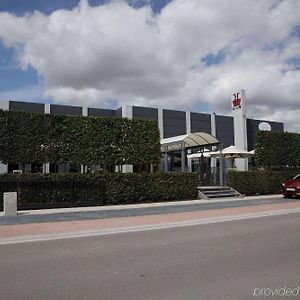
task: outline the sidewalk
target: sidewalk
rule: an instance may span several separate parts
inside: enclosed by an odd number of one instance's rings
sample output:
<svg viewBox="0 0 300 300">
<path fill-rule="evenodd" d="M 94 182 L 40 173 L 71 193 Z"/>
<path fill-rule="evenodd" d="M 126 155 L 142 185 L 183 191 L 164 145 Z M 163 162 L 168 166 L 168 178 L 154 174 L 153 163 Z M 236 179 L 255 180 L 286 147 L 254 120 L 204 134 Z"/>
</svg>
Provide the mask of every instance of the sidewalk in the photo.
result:
<svg viewBox="0 0 300 300">
<path fill-rule="evenodd" d="M 110 234 L 119 232 L 165 228 L 172 226 L 186 226 L 190 225 L 232 220 L 286 213 L 293 213 L 300 212 L 300 201 L 282 199 L 281 195 L 273 196 L 247 197 L 241 199 L 231 199 L 199 200 L 180 202 L 147 204 L 101 207 L 92 207 L 60 209 L 40 211 L 22 211 L 19 216 L 12 218 L 32 217 L 36 217 L 38 222 L 14 223 L 11 225 L 0 225 L 0 244 L 54 239 L 105 234 Z M 77 217 L 69 221 L 64 217 L 72 215 Z M 6 219 L 11 217 L 0 216 L 0 220 Z M 241 206 L 242 201 L 245 205 Z M 116 213 L 120 214 L 115 217 Z"/>
<path fill-rule="evenodd" d="M 236 220 L 274 215 L 300 212 L 300 201 L 296 202 L 271 204 L 265 204 L 253 206 L 228 208 L 210 210 L 187 212 L 183 212 L 159 215 L 152 215 L 136 216 L 117 218 L 90 220 L 85 220 L 66 222 L 35 223 L 31 224 L 23 224 L 0 226 L 0 244 L 7 244 L 34 241 L 41 241 L 77 237 L 86 237 L 94 235 L 100 235 L 127 232 L 158 229 L 182 226 L 188 226 L 198 224 L 203 224 Z"/>
<path fill-rule="evenodd" d="M 18 211 L 18 215 L 43 215 L 63 213 L 76 212 L 82 212 L 105 211 L 131 209 L 141 208 L 158 207 L 165 207 L 183 205 L 189 205 L 202 204 L 213 203 L 232 202 L 237 201 L 258 200 L 277 199 L 281 199 L 282 195 L 275 194 L 277 195 L 250 196 L 246 197 L 220 198 L 208 200 L 204 200 L 200 199 L 196 200 L 172 201 L 168 202 L 148 203 L 137 204 L 115 205 L 100 206 L 84 207 L 60 208 L 50 209 L 28 210 L 24 210 Z M 4 211 L 0 212 L 0 217 L 3 216 L 3 212 Z"/>
<path fill-rule="evenodd" d="M 126 217 L 152 215 L 157 215 L 175 213 L 217 209 L 232 207 L 249 206 L 261 205 L 267 203 L 282 202 L 282 195 L 276 195 L 274 196 L 267 196 L 223 199 L 207 200 L 197 200 L 155 203 L 150 203 L 122 205 L 118 205 L 91 207 L 62 208 L 58 209 L 33 210 L 19 211 L 17 216 L 6 216 L 0 215 L 0 225 L 10 225 L 19 224 L 40 223 L 61 222 L 87 220 L 105 219 Z"/>
</svg>

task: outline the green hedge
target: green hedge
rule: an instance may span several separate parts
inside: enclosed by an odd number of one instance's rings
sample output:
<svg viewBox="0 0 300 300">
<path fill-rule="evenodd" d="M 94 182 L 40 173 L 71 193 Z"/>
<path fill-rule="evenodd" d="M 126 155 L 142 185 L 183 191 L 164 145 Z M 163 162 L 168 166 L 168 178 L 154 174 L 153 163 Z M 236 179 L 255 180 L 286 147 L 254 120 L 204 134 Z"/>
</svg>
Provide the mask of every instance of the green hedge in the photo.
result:
<svg viewBox="0 0 300 300">
<path fill-rule="evenodd" d="M 116 173 L 118 174 L 113 174 L 106 179 L 106 190 L 107 202 L 111 204 L 148 202 L 189 199 L 197 198 L 197 178 L 195 173 L 156 173 L 152 174 L 134 173 L 128 174 Z"/>
<path fill-rule="evenodd" d="M 0 189 L 1 199 L 0 204 L 3 200 L 2 192 L 7 192 L 14 191 L 18 192 L 18 206 L 22 208 L 30 207 L 34 208 L 37 207 L 59 207 L 84 205 L 90 203 L 91 205 L 96 204 L 101 205 L 105 203 L 105 178 L 101 175 L 90 176 L 87 174 L 76 174 L 72 173 L 64 174 L 36 174 L 28 173 L 24 174 L 0 174 Z"/>
<path fill-rule="evenodd" d="M 49 162 L 54 163 L 60 163 L 108 165 L 140 164 L 147 163 L 158 163 L 161 154 L 160 149 L 160 136 L 157 122 L 152 120 L 131 120 L 124 118 L 100 117 L 69 116 L 63 115 L 30 113 L 13 111 L 6 111 L 0 110 L 0 161 L 7 163 L 45 163 Z"/>
<path fill-rule="evenodd" d="M 269 166 L 267 167 L 276 166 L 300 166 L 300 133 L 281 132 L 263 131 L 258 131 L 257 135 L 255 151 L 255 161 L 257 165 L 262 166 Z"/>
<path fill-rule="evenodd" d="M 247 171 L 243 172 L 235 171 L 230 171 L 228 175 L 228 185 L 232 187 L 242 194 L 249 195 L 259 195 L 276 194 L 280 193 L 281 185 L 284 179 L 288 179 L 293 177 L 300 172 L 300 170 L 279 171 L 252 170 L 254 171 Z"/>
<path fill-rule="evenodd" d="M 162 201 L 192 199 L 197 197 L 197 186 L 196 175 L 192 173 L 186 173 L 182 174 L 170 173 L 141 174 L 135 173 L 108 173 L 76 174 L 69 173 L 65 174 L 4 174 L 0 175 L 0 188 L 1 206 L 3 203 L 3 192 L 18 191 L 18 207 L 22 209 L 27 208 L 40 208 L 78 206 L 120 204 Z"/>
</svg>

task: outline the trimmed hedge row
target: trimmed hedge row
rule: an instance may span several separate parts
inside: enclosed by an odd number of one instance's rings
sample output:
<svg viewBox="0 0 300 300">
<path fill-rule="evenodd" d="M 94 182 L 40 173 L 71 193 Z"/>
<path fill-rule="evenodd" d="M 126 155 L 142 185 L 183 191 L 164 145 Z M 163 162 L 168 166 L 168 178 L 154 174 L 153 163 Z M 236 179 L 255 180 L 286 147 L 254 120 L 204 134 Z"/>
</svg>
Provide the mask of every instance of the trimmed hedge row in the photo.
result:
<svg viewBox="0 0 300 300">
<path fill-rule="evenodd" d="M 124 118 L 100 117 L 71 116 L 63 115 L 31 113 L 14 111 L 4 111 L 0 109 L 0 161 L 7 163 L 40 163 L 44 162 L 81 164 L 112 165 L 155 163 L 159 161 L 161 153 L 160 148 L 160 136 L 157 122 L 153 120 L 131 120 Z"/>
<path fill-rule="evenodd" d="M 276 171 L 254 170 L 249 171 L 241 172 L 234 171 L 230 171 L 228 175 L 228 185 L 232 187 L 241 193 L 247 195 L 259 195 L 276 194 L 280 193 L 281 187 L 282 182 L 287 179 L 294 177 L 296 174 L 300 173 L 300 170 L 282 171 Z"/>
<path fill-rule="evenodd" d="M 148 202 L 189 199 L 197 198 L 197 177 L 195 173 L 156 173 L 152 174 L 134 173 L 129 173 L 125 174 L 117 173 L 109 177 L 106 182 L 106 192 L 107 202 L 110 204 L 131 203 L 144 202 Z"/>
<path fill-rule="evenodd" d="M 129 173 L 124 174 L 120 173 L 107 173 L 77 174 L 68 173 L 64 174 L 6 174 L 0 175 L 0 204 L 3 205 L 3 192 L 18 191 L 18 209 L 33 208 L 44 208 L 57 207 L 80 206 L 101 205 L 120 204 L 192 199 L 197 198 L 197 183 L 196 174 L 190 173 L 157 173 L 153 174 Z"/>
<path fill-rule="evenodd" d="M 300 134 L 298 133 L 283 132 L 263 131 L 257 131 L 257 137 L 255 151 L 255 160 L 257 165 L 270 167 L 273 166 L 300 166 Z"/>
</svg>

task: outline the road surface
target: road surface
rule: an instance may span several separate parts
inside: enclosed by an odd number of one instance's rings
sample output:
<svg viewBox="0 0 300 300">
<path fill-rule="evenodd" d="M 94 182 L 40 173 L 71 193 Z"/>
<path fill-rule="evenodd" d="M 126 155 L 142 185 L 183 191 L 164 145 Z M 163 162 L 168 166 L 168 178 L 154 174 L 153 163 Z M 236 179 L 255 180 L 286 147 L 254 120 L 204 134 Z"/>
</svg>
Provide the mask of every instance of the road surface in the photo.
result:
<svg viewBox="0 0 300 300">
<path fill-rule="evenodd" d="M 282 215 L 254 218 L 236 221 L 197 225 L 147 231 L 121 233 L 79 238 L 0 245 L 0 280 L 1 284 L 0 299 L 42 299 L 73 299 L 107 299 L 111 300 L 184 299 L 202 299 L 206 300 L 229 299 L 263 299 L 269 297 L 254 295 L 263 289 L 290 288 L 295 290 L 300 284 L 300 212 Z M 300 295 L 286 298 L 300 299 Z M 270 297 L 274 299 L 282 299 L 286 297 Z"/>
</svg>

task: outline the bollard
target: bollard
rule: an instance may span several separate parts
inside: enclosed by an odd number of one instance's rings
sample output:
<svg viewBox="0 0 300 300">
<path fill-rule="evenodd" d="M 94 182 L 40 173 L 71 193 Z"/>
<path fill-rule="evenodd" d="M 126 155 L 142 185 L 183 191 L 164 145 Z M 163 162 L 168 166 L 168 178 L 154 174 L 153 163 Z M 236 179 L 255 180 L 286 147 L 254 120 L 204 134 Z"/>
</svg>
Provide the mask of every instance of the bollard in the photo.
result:
<svg viewBox="0 0 300 300">
<path fill-rule="evenodd" d="M 8 193 L 4 193 L 4 202 L 3 200 L 4 208 L 4 216 L 16 216 L 17 214 L 17 192 L 6 192 Z"/>
</svg>

